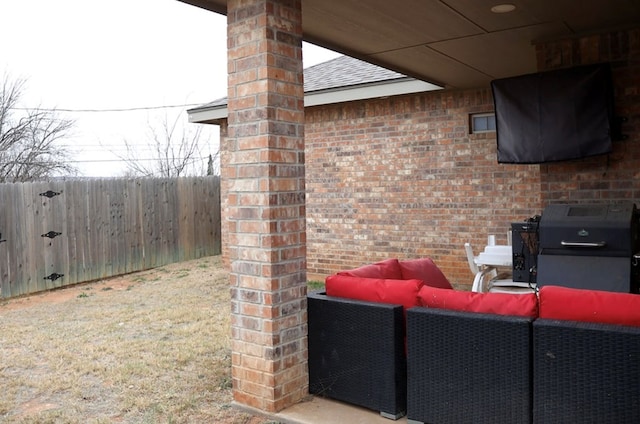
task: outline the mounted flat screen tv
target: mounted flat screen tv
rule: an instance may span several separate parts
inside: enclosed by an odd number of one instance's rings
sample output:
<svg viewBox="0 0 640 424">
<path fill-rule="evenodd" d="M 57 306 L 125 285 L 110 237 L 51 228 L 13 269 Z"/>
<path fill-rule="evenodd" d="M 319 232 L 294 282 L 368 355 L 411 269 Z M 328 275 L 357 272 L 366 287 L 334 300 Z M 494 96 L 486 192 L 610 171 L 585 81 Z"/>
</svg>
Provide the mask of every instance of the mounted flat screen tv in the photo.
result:
<svg viewBox="0 0 640 424">
<path fill-rule="evenodd" d="M 610 66 L 606 64 L 599 64 L 525 75 L 495 80 L 491 82 L 495 109 L 498 163 L 509 163 L 532 164 L 577 159 L 612 152 L 613 106 L 613 91 Z"/>
</svg>

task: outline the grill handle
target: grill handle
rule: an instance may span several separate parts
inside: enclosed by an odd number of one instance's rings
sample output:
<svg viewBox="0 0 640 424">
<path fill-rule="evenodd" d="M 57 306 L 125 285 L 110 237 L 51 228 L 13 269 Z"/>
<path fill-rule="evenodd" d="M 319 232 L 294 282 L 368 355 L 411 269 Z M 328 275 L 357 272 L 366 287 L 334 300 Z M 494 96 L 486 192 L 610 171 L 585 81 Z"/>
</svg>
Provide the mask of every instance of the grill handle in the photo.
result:
<svg viewBox="0 0 640 424">
<path fill-rule="evenodd" d="M 574 242 L 561 240 L 561 245 L 564 247 L 569 247 L 590 248 L 599 248 L 607 246 L 605 241 L 595 242 Z"/>
</svg>

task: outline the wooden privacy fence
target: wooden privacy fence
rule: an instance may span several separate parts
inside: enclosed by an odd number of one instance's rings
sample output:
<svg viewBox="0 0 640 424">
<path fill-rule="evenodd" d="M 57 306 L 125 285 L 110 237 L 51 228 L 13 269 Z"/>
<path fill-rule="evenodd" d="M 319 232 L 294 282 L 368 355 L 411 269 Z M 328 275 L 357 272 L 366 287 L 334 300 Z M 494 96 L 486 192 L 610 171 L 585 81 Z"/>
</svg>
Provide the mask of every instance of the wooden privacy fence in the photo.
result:
<svg viewBox="0 0 640 424">
<path fill-rule="evenodd" d="M 143 179 L 75 179 L 47 182 L 0 184 L 0 298 L 8 298 L 152 268 L 172 263 L 221 253 L 220 182 L 219 177 L 182 177 L 170 179 L 147 178 Z"/>
</svg>

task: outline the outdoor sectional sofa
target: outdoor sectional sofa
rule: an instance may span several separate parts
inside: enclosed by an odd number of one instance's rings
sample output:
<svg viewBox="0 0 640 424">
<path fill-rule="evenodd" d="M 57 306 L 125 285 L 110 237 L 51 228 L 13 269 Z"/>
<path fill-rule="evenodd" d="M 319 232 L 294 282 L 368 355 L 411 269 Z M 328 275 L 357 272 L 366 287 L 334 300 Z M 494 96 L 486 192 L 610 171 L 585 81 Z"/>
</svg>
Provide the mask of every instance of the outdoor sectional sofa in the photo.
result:
<svg viewBox="0 0 640 424">
<path fill-rule="evenodd" d="M 451 285 L 430 258 L 403 261 L 390 259 L 326 277 L 326 292 L 308 294 L 309 388 L 310 393 L 335 399 L 378 411 L 385 417 L 396 419 L 405 415 L 407 399 L 405 310 L 418 305 L 418 292 L 425 283 L 450 289 Z"/>
<path fill-rule="evenodd" d="M 378 411 L 394 419 L 406 414 L 409 423 L 599 423 L 640 423 L 640 295 L 546 286 L 537 294 L 476 293 L 429 285 L 423 280 L 402 296 L 377 293 L 385 284 L 365 281 L 360 294 L 352 287 L 345 290 L 340 286 L 350 281 L 327 277 L 327 293 L 309 294 L 309 360 L 310 392 Z"/>
</svg>

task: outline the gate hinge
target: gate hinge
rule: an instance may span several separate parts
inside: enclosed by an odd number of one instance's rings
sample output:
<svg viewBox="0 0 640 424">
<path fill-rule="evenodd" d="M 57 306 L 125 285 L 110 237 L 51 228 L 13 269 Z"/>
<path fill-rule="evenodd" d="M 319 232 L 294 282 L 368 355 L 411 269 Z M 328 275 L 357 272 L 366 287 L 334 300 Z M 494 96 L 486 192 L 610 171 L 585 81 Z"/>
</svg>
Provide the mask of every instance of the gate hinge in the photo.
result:
<svg viewBox="0 0 640 424">
<path fill-rule="evenodd" d="M 45 276 L 44 279 L 47 280 L 55 281 L 56 280 L 63 277 L 65 275 L 63 274 L 53 273 L 48 276 Z"/>
<path fill-rule="evenodd" d="M 50 190 L 47 191 L 39 194 L 40 196 L 44 196 L 50 198 L 61 194 L 61 192 L 57 192 Z"/>
</svg>

